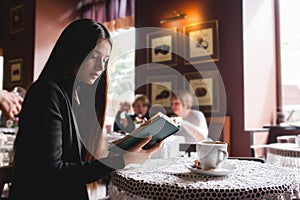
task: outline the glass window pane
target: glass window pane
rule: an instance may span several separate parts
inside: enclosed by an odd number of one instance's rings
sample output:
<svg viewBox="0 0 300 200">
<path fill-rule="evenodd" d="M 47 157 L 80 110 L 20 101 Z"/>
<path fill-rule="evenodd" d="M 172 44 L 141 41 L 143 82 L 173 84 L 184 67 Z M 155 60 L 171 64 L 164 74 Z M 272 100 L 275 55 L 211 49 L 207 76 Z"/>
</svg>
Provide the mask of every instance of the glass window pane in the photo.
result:
<svg viewBox="0 0 300 200">
<path fill-rule="evenodd" d="M 134 98 L 135 78 L 135 33 L 134 28 L 127 30 L 121 30 L 112 33 L 113 37 L 113 52 L 116 56 L 112 57 L 117 58 L 109 63 L 111 63 L 108 69 L 109 78 L 108 99 L 106 114 L 106 124 L 113 124 L 115 116 L 118 111 L 120 107 L 120 103 L 126 101 L 130 101 Z M 125 40 L 122 35 L 123 33 L 126 38 Z M 129 49 L 132 51 L 127 51 L 123 49 Z"/>
<path fill-rule="evenodd" d="M 290 121 L 300 121 L 300 65 L 300 26 L 297 25 L 300 17 L 300 0 L 279 0 L 280 32 L 280 37 L 281 59 L 281 68 L 282 90 L 282 99 L 283 109 L 286 113 L 286 119 L 290 114 L 293 110 L 295 111 Z M 299 115 L 299 117 L 296 116 Z"/>
</svg>

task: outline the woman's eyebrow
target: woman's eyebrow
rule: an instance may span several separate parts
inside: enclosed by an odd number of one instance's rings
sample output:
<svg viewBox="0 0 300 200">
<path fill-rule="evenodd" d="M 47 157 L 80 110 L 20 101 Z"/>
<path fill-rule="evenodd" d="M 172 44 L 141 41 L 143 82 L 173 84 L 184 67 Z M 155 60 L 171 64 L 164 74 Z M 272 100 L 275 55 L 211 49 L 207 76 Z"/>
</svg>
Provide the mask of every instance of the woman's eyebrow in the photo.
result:
<svg viewBox="0 0 300 200">
<path fill-rule="evenodd" d="M 100 55 L 101 55 L 103 54 L 99 51 L 95 49 L 93 51 L 99 54 Z M 109 57 L 111 55 L 106 55 L 106 57 Z"/>
<path fill-rule="evenodd" d="M 99 54 L 101 54 L 101 52 L 99 52 L 99 51 L 94 49 L 93 51 Z"/>
</svg>

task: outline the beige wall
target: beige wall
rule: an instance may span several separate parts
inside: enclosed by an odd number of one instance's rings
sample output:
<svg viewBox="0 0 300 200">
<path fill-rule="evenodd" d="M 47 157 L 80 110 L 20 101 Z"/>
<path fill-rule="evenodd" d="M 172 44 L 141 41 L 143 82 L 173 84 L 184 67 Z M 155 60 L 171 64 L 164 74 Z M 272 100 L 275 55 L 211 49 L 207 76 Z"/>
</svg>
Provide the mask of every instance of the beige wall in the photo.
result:
<svg viewBox="0 0 300 200">
<path fill-rule="evenodd" d="M 63 0 L 65 1 L 57 0 L 36 0 L 36 8 L 35 31 L 35 36 L 34 71 L 34 80 L 36 80 L 43 68 L 48 58 L 55 43 L 65 26 L 78 17 L 80 12 L 77 10 L 80 0 Z"/>
</svg>

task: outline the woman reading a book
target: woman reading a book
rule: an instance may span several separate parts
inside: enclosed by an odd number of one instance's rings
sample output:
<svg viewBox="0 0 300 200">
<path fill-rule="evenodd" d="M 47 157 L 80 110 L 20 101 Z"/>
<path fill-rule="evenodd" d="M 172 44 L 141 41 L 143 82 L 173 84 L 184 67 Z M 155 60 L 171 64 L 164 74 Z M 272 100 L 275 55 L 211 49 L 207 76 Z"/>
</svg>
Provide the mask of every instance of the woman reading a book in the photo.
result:
<svg viewBox="0 0 300 200">
<path fill-rule="evenodd" d="M 10 191 L 10 199 L 14 200 L 25 199 L 85 200 L 89 199 L 86 184 L 92 183 L 108 175 L 116 169 L 122 168 L 131 163 L 144 163 L 154 151 L 160 147 L 161 143 L 147 150 L 141 148 L 150 141 L 151 137 L 146 138 L 120 155 L 111 155 L 101 158 L 102 153 L 106 146 L 103 142 L 102 128 L 104 123 L 107 88 L 107 74 L 108 60 L 111 52 L 112 42 L 108 30 L 101 24 L 88 19 L 80 19 L 71 23 L 61 34 L 41 74 L 36 82 L 32 84 L 25 98 L 20 115 L 19 126 L 19 131 L 15 142 L 14 169 L 12 184 Z"/>
<path fill-rule="evenodd" d="M 193 99 L 190 93 L 186 91 L 180 91 L 173 93 L 171 99 L 171 106 L 173 113 L 179 117 L 182 117 L 182 121 L 180 125 L 180 131 L 175 134 L 179 136 L 184 136 L 185 140 L 185 142 L 194 142 L 201 141 L 207 139 L 208 133 L 208 129 L 206 120 L 204 114 L 200 111 L 191 109 L 192 105 Z"/>
</svg>

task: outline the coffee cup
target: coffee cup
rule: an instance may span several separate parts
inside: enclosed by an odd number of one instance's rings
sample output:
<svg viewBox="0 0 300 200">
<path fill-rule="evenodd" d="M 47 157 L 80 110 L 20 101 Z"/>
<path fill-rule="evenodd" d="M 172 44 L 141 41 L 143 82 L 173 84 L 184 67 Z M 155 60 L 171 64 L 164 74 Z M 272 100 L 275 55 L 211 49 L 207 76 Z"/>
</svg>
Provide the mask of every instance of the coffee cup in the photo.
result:
<svg viewBox="0 0 300 200">
<path fill-rule="evenodd" d="M 214 169 L 220 166 L 220 164 L 227 160 L 228 156 L 227 147 L 227 143 L 219 141 L 204 141 L 196 144 L 196 149 L 198 158 L 200 161 L 201 168 L 205 170 Z"/>
</svg>

